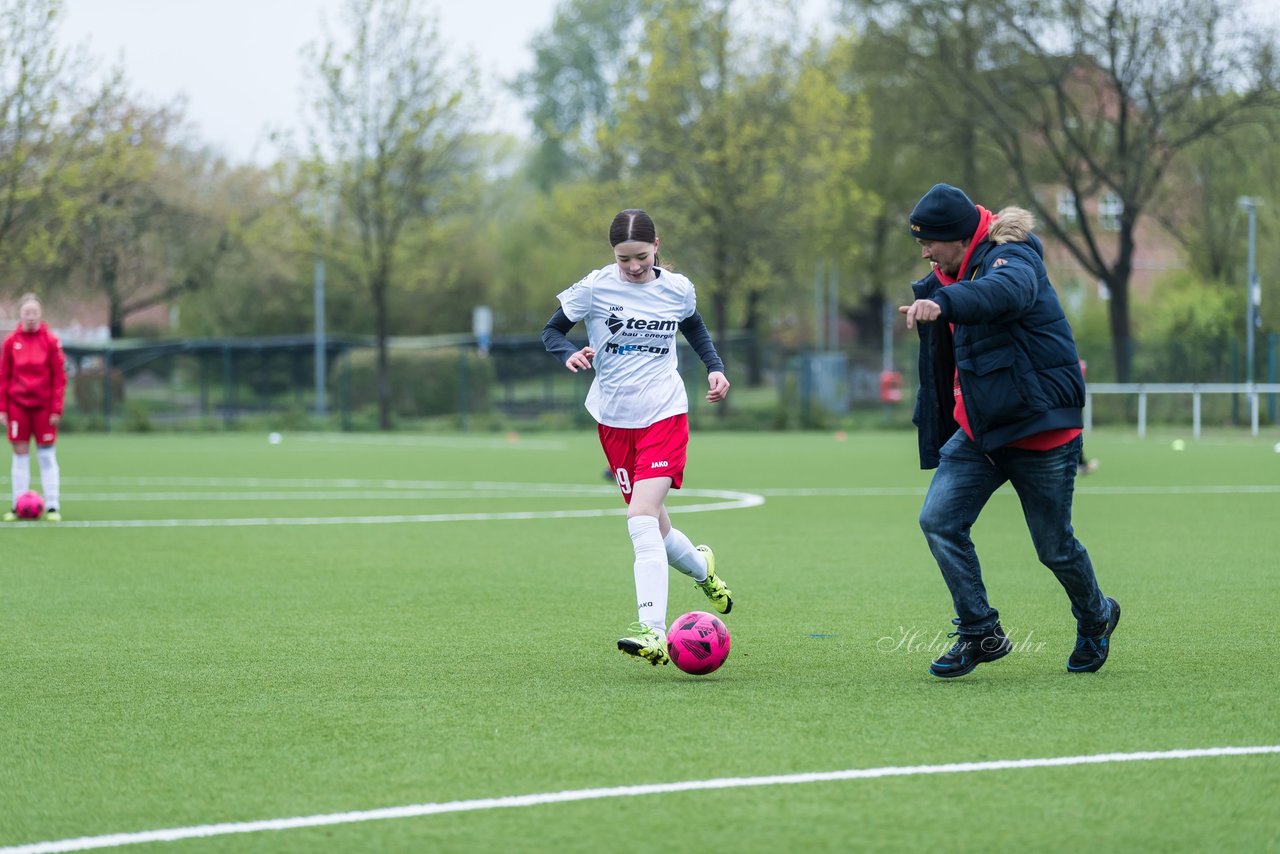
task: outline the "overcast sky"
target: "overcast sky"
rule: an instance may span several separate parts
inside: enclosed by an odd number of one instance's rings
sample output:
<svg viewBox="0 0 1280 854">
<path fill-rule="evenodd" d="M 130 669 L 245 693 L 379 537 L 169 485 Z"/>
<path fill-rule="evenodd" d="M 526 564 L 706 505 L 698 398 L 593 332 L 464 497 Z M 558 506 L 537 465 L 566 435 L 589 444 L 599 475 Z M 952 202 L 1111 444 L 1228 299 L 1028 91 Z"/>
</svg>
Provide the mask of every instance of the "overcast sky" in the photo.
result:
<svg viewBox="0 0 1280 854">
<path fill-rule="evenodd" d="M 266 138 L 270 128 L 295 128 L 300 118 L 300 89 L 303 83 L 302 46 L 322 41 L 321 14 L 325 15 L 332 30 L 338 26 L 341 0 L 66 0 L 62 32 L 65 45 L 85 43 L 103 66 L 120 60 L 133 90 L 158 103 L 185 95 L 188 116 L 203 139 L 237 160 L 271 161 L 275 152 Z M 531 65 L 530 38 L 550 25 L 558 0 L 444 0 L 427 6 L 436 10 L 441 31 L 455 59 L 471 52 L 488 81 L 509 78 Z M 517 133 L 527 133 L 522 111 L 507 96 L 494 112 L 498 120 L 518 124 Z"/>
<path fill-rule="evenodd" d="M 301 118 L 300 93 L 304 78 L 301 47 L 322 40 L 321 15 L 325 15 L 331 27 L 337 27 L 342 0 L 65 0 L 63 34 L 66 45 L 85 43 L 103 67 L 120 60 L 134 92 L 161 104 L 184 95 L 187 115 L 201 138 L 237 161 L 271 162 L 277 153 L 267 138 L 271 129 L 296 129 Z M 434 8 L 452 58 L 472 53 L 490 86 L 494 124 L 522 136 L 529 131 L 522 109 L 495 81 L 509 79 L 533 65 L 529 44 L 533 36 L 549 27 L 559 0 L 427 0 L 427 8 Z M 1277 0 L 1243 0 L 1252 13 L 1274 24 L 1280 17 Z M 807 21 L 828 20 L 832 0 L 802 0 Z"/>
</svg>

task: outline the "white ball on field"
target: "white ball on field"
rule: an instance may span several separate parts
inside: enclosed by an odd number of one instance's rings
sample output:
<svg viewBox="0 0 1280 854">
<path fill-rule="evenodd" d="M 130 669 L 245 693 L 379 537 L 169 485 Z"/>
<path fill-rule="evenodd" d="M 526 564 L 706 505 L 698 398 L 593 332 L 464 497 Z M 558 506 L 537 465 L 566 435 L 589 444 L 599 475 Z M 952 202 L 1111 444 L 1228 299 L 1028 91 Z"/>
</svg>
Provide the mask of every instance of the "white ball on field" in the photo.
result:
<svg viewBox="0 0 1280 854">
<path fill-rule="evenodd" d="M 281 443 L 282 439 L 282 435 L 278 432 L 271 432 L 268 436 L 268 442 L 273 445 Z"/>
<path fill-rule="evenodd" d="M 1185 441 L 1181 439 L 1177 439 L 1172 442 L 1171 446 L 1172 450 L 1177 451 L 1181 451 L 1185 450 L 1186 446 Z"/>
<path fill-rule="evenodd" d="M 1276 453 L 1280 453 L 1280 443 L 1277 443 L 1274 447 L 1273 449 Z"/>
</svg>

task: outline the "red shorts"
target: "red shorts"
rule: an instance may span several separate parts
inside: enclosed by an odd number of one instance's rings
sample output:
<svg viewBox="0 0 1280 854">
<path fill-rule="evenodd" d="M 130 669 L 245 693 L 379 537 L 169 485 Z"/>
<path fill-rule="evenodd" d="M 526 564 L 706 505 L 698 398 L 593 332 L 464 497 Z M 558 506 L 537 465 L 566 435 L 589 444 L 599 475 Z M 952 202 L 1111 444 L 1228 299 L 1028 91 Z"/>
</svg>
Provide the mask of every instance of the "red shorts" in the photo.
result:
<svg viewBox="0 0 1280 854">
<path fill-rule="evenodd" d="M 630 504 L 633 483 L 647 478 L 671 477 L 673 488 L 680 489 L 686 462 L 689 433 L 687 415 L 679 414 L 657 422 L 645 428 L 620 428 L 598 425 L 600 441 L 610 468 L 613 472 L 625 501 Z"/>
<path fill-rule="evenodd" d="M 57 437 L 57 426 L 51 423 L 52 407 L 29 408 L 10 401 L 8 408 L 7 438 L 13 443 L 26 442 L 34 438 L 38 446 L 54 445 Z"/>
</svg>

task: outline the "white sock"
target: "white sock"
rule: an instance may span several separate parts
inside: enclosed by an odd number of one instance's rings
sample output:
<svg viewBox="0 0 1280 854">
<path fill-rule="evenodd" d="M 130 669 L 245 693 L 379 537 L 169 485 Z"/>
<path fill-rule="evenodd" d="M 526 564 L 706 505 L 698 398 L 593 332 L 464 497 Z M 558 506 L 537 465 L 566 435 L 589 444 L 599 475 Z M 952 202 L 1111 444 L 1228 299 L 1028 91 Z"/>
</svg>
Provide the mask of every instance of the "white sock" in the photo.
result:
<svg viewBox="0 0 1280 854">
<path fill-rule="evenodd" d="M 54 510 L 59 507 L 60 489 L 60 473 L 54 446 L 38 446 L 36 453 L 41 475 L 44 502 L 47 510 Z"/>
<path fill-rule="evenodd" d="M 17 498 L 29 490 L 30 484 L 29 454 L 19 454 L 15 452 L 12 457 L 11 476 L 11 485 L 12 497 L 11 506 L 16 506 Z"/>
<path fill-rule="evenodd" d="M 679 571 L 699 582 L 705 581 L 708 573 L 707 563 L 705 557 L 680 530 L 672 527 L 664 540 L 664 544 L 668 563 Z"/>
<path fill-rule="evenodd" d="M 666 636 L 665 616 L 667 607 L 668 589 L 667 562 L 657 516 L 637 516 L 628 518 L 628 526 L 635 554 L 634 573 L 638 607 L 639 621 Z"/>
</svg>

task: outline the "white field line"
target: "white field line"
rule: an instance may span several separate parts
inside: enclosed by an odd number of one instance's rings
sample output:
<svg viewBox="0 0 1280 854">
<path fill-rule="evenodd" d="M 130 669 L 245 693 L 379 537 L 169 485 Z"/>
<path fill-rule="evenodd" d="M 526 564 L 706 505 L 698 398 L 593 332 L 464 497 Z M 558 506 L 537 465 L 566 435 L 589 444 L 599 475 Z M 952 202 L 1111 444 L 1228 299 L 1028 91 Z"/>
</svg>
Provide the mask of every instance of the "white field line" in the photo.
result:
<svg viewBox="0 0 1280 854">
<path fill-rule="evenodd" d="M 581 490 L 585 493 L 613 494 L 617 487 L 607 484 L 563 484 L 477 481 L 473 482 L 354 478 L 295 478 L 158 476 L 138 477 L 72 477 L 61 478 L 62 484 L 80 486 L 140 486 L 254 488 L 339 488 L 401 490 L 454 490 L 459 489 L 510 492 L 521 491 L 525 492 L 556 491 L 567 489 Z"/>
<path fill-rule="evenodd" d="M 218 486 L 230 488 L 302 488 L 413 490 L 486 490 L 506 492 L 561 492 L 568 489 L 580 490 L 582 494 L 613 494 L 616 488 L 611 485 L 585 485 L 479 481 L 461 482 L 387 479 L 212 477 L 68 477 L 61 480 L 65 485 L 88 486 L 170 486 L 175 487 Z M 1124 495 L 1280 494 L 1280 484 L 1256 484 L 1252 485 L 1134 486 L 1076 486 L 1076 494 Z M 741 490 L 768 497 L 883 497 L 924 495 L 928 486 L 906 487 L 750 488 Z M 8 483 L 7 477 L 0 477 L 0 483 Z"/>
<path fill-rule="evenodd" d="M 80 486 L 140 486 L 198 487 L 303 489 L 430 490 L 458 490 L 503 492 L 515 494 L 546 493 L 562 495 L 567 489 L 581 495 L 613 495 L 617 487 L 610 485 L 586 485 L 479 481 L 471 482 L 383 479 L 325 478 L 191 477 L 73 477 L 62 478 L 63 485 Z M 1217 494 L 1280 494 L 1280 484 L 1256 484 L 1252 485 L 1141 486 L 1076 486 L 1075 494 L 1098 495 L 1194 495 Z M 752 488 L 736 490 L 766 497 L 869 497 L 924 496 L 928 486 L 911 487 Z M 675 494 L 693 494 L 697 490 L 684 489 Z M 8 478 L 0 475 L 0 483 L 8 484 Z M 1001 491 L 1011 491 L 1007 485 Z"/>
<path fill-rule="evenodd" d="M 376 436 L 364 434 L 302 434 L 283 434 L 284 441 L 303 441 L 320 443 L 401 447 L 421 447 L 520 450 L 564 450 L 567 446 L 566 441 L 524 438 L 516 434 L 513 439 L 506 436 L 477 438 L 438 436 Z"/>
<path fill-rule="evenodd" d="M 431 514 L 403 514 L 371 516 L 273 517 L 180 519 L 149 519 L 66 521 L 54 524 L 16 522 L 5 525 L 6 529 L 31 531 L 93 528 L 97 529 L 182 528 L 360 525 L 579 518 L 588 518 L 625 515 L 628 508 L 620 506 L 608 508 Z M 699 490 L 685 489 L 680 492 L 687 497 L 719 499 L 708 503 L 672 506 L 679 514 L 745 509 L 763 504 L 765 499 L 755 494 L 715 490 Z M 502 498 L 503 493 L 484 493 L 485 498 Z"/>
<path fill-rule="evenodd" d="M 451 491 L 443 490 L 417 491 L 399 490 L 267 491 L 202 492 L 198 491 L 174 492 L 149 492 L 63 493 L 63 503 L 155 502 L 220 501 L 254 502 L 259 501 L 372 500 L 395 501 L 407 500 L 470 499 L 496 500 L 503 499 L 527 499 L 531 496 L 546 497 L 588 497 L 616 494 L 616 488 L 604 492 L 588 487 L 576 489 L 521 491 L 498 493 L 490 491 L 458 490 Z"/>
<path fill-rule="evenodd" d="M 272 486 L 277 492 L 132 492 L 68 494 L 68 499 L 89 502 L 142 501 L 252 501 L 440 499 L 610 496 L 616 491 L 614 486 L 476 481 L 471 483 L 361 479 L 321 479 L 181 477 L 110 477 L 69 479 L 68 484 L 152 487 L 157 486 L 219 487 L 258 490 Z M 406 514 L 371 516 L 280 517 L 64 521 L 55 528 L 148 528 L 310 526 L 584 518 L 625 515 L 625 507 L 603 509 L 545 510 L 480 513 Z M 834 488 L 763 488 L 750 491 L 682 489 L 678 494 L 690 498 L 706 497 L 723 499 L 719 502 L 676 506 L 679 513 L 711 512 L 760 506 L 768 498 L 805 497 L 866 497 L 923 496 L 926 487 L 838 487 Z M 1206 485 L 1192 486 L 1081 487 L 1075 491 L 1080 494 L 1131 495 L 1280 494 L 1280 485 Z M 12 523 L 5 528 L 24 530 L 52 530 L 55 526 Z M 322 486 L 330 491 L 316 492 Z"/>
<path fill-rule="evenodd" d="M 51 854 L 186 839 L 326 826 L 462 812 L 536 806 L 548 804 L 695 791 L 830 782 L 867 779 L 1149 761 L 1191 759 L 1280 753 L 1280 745 L 1241 747 L 1227 747 L 1055 757 L 932 765 L 900 766 L 753 777 L 725 778 L 578 790 L 459 801 L 420 804 L 347 812 L 242 822 L 232 822 L 30 843 L 0 848 L 0 854 Z"/>
<path fill-rule="evenodd" d="M 1280 494 L 1280 484 L 1260 485 L 1145 486 L 1113 486 L 1077 486 L 1073 492 L 1078 495 L 1195 495 L 1218 494 Z M 843 487 L 821 488 L 757 488 L 750 491 L 769 498 L 778 497 L 871 497 L 922 496 L 926 494 L 927 486 L 915 487 Z M 1012 488 L 1006 484 L 1000 491 L 1012 494 Z"/>
</svg>

